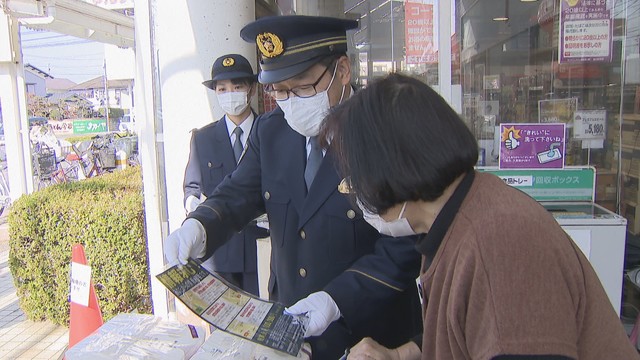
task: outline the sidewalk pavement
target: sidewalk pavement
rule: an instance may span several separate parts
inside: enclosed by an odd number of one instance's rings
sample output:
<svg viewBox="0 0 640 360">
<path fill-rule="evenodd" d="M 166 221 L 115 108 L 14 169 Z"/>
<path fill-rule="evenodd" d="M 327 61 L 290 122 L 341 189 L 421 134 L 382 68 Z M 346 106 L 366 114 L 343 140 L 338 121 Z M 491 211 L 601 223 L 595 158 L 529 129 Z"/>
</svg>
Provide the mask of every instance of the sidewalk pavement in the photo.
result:
<svg viewBox="0 0 640 360">
<path fill-rule="evenodd" d="M 68 329 L 54 324 L 48 321 L 42 322 L 35 322 L 27 320 L 19 305 L 8 263 L 9 248 L 8 225 L 4 216 L 0 220 L 0 359 L 61 359 L 68 342 Z"/>
</svg>

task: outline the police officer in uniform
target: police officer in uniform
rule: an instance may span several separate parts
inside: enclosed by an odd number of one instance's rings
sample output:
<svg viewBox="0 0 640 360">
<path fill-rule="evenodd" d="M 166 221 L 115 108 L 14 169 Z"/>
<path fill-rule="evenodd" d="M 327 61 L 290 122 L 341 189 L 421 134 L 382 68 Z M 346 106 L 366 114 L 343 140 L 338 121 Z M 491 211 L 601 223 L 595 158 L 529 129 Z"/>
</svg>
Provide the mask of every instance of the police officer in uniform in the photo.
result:
<svg viewBox="0 0 640 360">
<path fill-rule="evenodd" d="M 256 43 L 261 55 L 259 80 L 278 102 L 278 109 L 261 116 L 254 126 L 246 153 L 238 167 L 165 241 L 165 255 L 169 263 L 186 263 L 188 257 L 196 258 L 210 256 L 226 241 L 227 237 L 265 210 L 269 218 L 272 250 L 269 290 L 271 299 L 286 304 L 290 313 L 305 313 L 311 320 L 306 334 L 315 359 L 336 359 L 363 337 L 370 337 L 389 348 L 400 346 L 406 339 L 421 332 L 420 309 L 415 280 L 419 272 L 420 260 L 413 238 L 384 238 L 363 219 L 361 211 L 337 189 L 342 179 L 337 175 L 330 145 L 322 148 L 317 136 L 326 112 L 352 95 L 350 62 L 346 55 L 347 47 L 346 31 L 357 27 L 357 22 L 334 18 L 299 16 L 278 16 L 262 18 L 245 26 L 241 32 L 242 39 Z"/>
<path fill-rule="evenodd" d="M 185 172 L 184 187 L 185 210 L 190 214 L 203 199 L 211 195 L 220 182 L 235 169 L 246 145 L 254 122 L 255 115 L 249 104 L 256 91 L 256 77 L 247 58 L 237 54 L 227 54 L 216 59 L 212 67 L 211 79 L 202 83 L 208 88 L 215 91 L 218 102 L 226 114 L 221 119 L 192 132 L 189 160 Z M 203 265 L 210 270 L 215 271 L 232 284 L 258 296 L 257 255 L 256 239 L 269 236 L 267 230 L 257 226 L 254 220 L 217 250 L 214 255 L 205 261 Z"/>
</svg>

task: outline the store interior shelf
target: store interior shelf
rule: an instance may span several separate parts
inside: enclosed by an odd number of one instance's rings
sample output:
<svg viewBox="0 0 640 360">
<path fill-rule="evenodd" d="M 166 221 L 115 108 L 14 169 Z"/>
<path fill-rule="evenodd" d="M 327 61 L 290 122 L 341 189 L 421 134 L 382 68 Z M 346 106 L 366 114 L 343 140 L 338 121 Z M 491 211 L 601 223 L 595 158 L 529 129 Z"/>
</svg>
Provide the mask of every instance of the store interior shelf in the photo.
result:
<svg viewBox="0 0 640 360">
<path fill-rule="evenodd" d="M 622 131 L 620 132 L 618 126 L 620 126 L 619 116 L 614 115 L 607 132 L 607 137 L 612 150 L 619 154 L 621 161 L 621 169 L 623 176 L 621 197 L 621 214 L 627 218 L 628 222 L 628 231 L 633 234 L 640 234 L 640 213 L 639 209 L 640 199 L 640 114 L 633 114 L 629 113 L 622 116 Z M 615 172 L 616 168 L 611 170 Z"/>
<path fill-rule="evenodd" d="M 640 177 L 640 175 L 631 173 L 624 173 L 623 171 L 623 175 L 629 177 L 636 179 L 639 179 Z"/>
</svg>

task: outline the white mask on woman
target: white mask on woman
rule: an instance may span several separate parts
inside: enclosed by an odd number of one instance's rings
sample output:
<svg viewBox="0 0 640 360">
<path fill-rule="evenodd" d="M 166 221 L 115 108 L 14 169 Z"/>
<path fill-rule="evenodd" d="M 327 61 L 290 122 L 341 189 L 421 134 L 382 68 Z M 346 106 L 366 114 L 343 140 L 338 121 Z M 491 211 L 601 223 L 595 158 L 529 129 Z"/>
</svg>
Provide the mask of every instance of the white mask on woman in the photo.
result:
<svg viewBox="0 0 640 360">
<path fill-rule="evenodd" d="M 292 129 L 302 135 L 308 137 L 312 137 L 318 135 L 321 124 L 331 107 L 328 94 L 328 90 L 334 81 L 337 68 L 336 65 L 331 80 L 326 90 L 320 92 L 313 96 L 306 98 L 301 98 L 291 94 L 287 100 L 277 100 L 279 107 L 283 110 L 285 119 Z M 342 92 L 339 102 L 340 104 L 344 96 L 345 86 L 343 86 Z"/>
<path fill-rule="evenodd" d="M 384 235 L 395 237 L 411 236 L 416 234 L 410 225 L 407 219 L 402 217 L 406 208 L 407 202 L 404 202 L 400 213 L 397 219 L 392 221 L 385 221 L 380 215 L 372 213 L 365 209 L 358 200 L 357 204 L 363 213 L 363 218 L 380 233 Z"/>
<path fill-rule="evenodd" d="M 236 116 L 240 115 L 246 110 L 249 105 L 248 100 L 248 92 L 225 92 L 223 93 L 217 94 L 218 103 L 225 113 L 229 115 Z"/>
</svg>

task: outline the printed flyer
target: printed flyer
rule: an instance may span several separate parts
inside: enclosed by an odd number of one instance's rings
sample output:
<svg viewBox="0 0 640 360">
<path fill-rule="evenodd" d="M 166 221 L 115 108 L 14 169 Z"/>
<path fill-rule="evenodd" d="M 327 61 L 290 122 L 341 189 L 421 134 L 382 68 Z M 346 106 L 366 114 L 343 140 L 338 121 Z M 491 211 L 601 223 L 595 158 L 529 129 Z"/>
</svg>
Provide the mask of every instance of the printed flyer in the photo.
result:
<svg viewBox="0 0 640 360">
<path fill-rule="evenodd" d="M 606 0 L 561 0 L 560 7 L 559 26 L 560 30 L 559 43 L 559 63 L 576 62 L 611 62 L 612 58 L 613 38 L 613 21 Z"/>
<path fill-rule="evenodd" d="M 500 125 L 501 141 L 499 163 L 499 169 L 537 169 L 564 168 L 565 148 L 565 123 L 546 123 L 542 124 L 532 123 L 504 123 Z"/>
<path fill-rule="evenodd" d="M 193 259 L 189 259 L 188 263 L 183 266 L 173 266 L 156 277 L 179 299 L 191 310 L 212 325 L 219 329 L 271 348 L 285 352 L 291 355 L 297 355 L 303 343 L 303 338 L 309 319 L 305 316 L 295 316 L 284 313 L 284 305 L 264 300 L 257 297 L 229 284 L 223 279 L 216 275 L 209 272 Z"/>
</svg>

